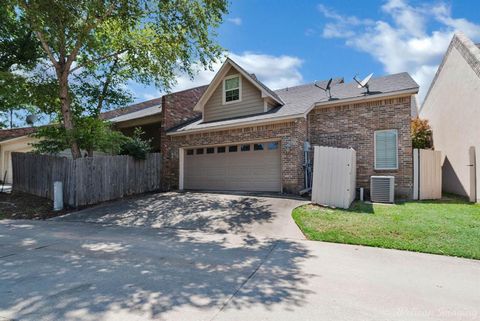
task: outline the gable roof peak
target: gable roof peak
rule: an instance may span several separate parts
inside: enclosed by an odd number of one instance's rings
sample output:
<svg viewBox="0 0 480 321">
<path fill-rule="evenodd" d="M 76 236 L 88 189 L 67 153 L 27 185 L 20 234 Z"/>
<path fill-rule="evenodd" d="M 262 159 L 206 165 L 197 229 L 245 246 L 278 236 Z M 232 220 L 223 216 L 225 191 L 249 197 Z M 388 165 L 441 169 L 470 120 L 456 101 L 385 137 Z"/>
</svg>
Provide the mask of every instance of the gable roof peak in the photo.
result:
<svg viewBox="0 0 480 321">
<path fill-rule="evenodd" d="M 239 65 L 233 60 L 231 58 L 227 57 L 225 61 L 219 70 L 216 74 L 206 90 L 194 108 L 194 111 L 203 111 L 204 105 L 208 100 L 221 82 L 223 78 L 229 69 L 229 67 L 233 67 L 245 78 L 249 81 L 260 90 L 262 94 L 262 98 L 269 97 L 281 105 L 284 105 L 284 103 L 280 97 L 274 91 L 269 88 L 258 79 L 255 74 L 249 73 Z"/>
</svg>

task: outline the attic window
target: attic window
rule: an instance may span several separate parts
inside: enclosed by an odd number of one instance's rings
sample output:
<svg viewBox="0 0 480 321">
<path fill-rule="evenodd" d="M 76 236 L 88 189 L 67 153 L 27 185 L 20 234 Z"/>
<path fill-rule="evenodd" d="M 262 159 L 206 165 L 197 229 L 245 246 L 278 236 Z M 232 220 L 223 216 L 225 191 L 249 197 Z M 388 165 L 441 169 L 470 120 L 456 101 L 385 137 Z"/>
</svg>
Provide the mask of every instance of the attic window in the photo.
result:
<svg viewBox="0 0 480 321">
<path fill-rule="evenodd" d="M 241 93 L 241 85 L 240 76 L 238 75 L 234 75 L 232 76 L 226 77 L 224 80 L 223 87 L 224 91 L 223 98 L 223 103 L 226 104 L 239 101 L 241 100 L 240 91 Z"/>
</svg>

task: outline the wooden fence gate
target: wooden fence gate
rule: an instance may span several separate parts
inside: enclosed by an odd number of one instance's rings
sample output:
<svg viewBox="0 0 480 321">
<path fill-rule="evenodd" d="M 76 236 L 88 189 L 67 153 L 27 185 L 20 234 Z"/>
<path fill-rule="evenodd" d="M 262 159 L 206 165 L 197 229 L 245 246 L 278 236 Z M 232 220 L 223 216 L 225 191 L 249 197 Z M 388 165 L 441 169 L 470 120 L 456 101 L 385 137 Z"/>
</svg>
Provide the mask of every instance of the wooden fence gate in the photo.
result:
<svg viewBox="0 0 480 321">
<path fill-rule="evenodd" d="M 63 199 L 66 204 L 75 207 L 99 203 L 105 201 L 116 199 L 126 196 L 161 189 L 161 153 L 148 154 L 146 160 L 136 160 L 130 156 L 102 156 L 72 160 L 68 158 L 27 153 L 12 153 L 13 179 L 13 190 L 48 198 L 53 200 L 53 182 L 60 180 L 63 184 Z"/>
<path fill-rule="evenodd" d="M 427 199 L 440 199 L 442 196 L 442 156 L 440 151 L 418 149 L 414 149 L 414 193 L 413 198 L 422 200 Z"/>
</svg>

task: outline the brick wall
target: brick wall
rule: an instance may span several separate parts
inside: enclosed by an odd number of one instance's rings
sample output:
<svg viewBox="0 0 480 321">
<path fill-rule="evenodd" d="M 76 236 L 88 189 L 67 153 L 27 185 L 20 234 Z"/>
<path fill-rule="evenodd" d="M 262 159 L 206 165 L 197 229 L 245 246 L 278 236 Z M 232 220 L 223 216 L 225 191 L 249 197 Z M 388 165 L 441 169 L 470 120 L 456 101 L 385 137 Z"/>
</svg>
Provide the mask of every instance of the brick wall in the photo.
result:
<svg viewBox="0 0 480 321">
<path fill-rule="evenodd" d="M 282 173 L 282 185 L 284 193 L 296 193 L 303 188 L 304 181 L 302 164 L 303 162 L 303 143 L 306 138 L 306 120 L 302 118 L 297 120 L 283 123 L 258 126 L 252 126 L 243 128 L 178 136 L 167 136 L 165 143 L 166 148 L 164 153 L 166 157 L 164 159 L 163 167 L 165 171 L 162 177 L 164 181 L 164 190 L 178 189 L 179 160 L 178 155 L 180 147 L 213 145 L 220 144 L 239 143 L 249 141 L 276 140 L 280 140 L 281 149 Z"/>
<path fill-rule="evenodd" d="M 178 155 L 174 159 L 175 156 L 170 145 L 169 137 L 165 134 L 168 130 L 190 120 L 201 116 L 201 113 L 192 111 L 195 105 L 208 87 L 208 85 L 194 88 L 162 96 L 162 121 L 161 136 L 160 140 L 162 157 L 162 188 L 165 190 L 169 190 L 174 188 L 178 188 L 178 183 L 170 182 L 174 168 L 172 168 L 172 164 L 177 160 L 178 163 Z"/>
<path fill-rule="evenodd" d="M 410 133 L 411 96 L 397 98 L 384 99 L 361 103 L 340 105 L 333 107 L 318 107 L 310 112 L 308 116 L 308 140 L 315 145 L 342 147 L 353 147 L 357 153 L 357 186 L 369 189 L 371 175 L 395 175 L 396 194 L 400 197 L 411 198 L 413 182 L 413 171 L 412 148 Z M 374 170 L 374 131 L 384 129 L 398 129 L 398 152 L 399 166 L 398 170 Z"/>
<path fill-rule="evenodd" d="M 193 111 L 195 105 L 208 87 L 209 86 L 202 86 L 162 96 L 162 103 L 164 122 L 163 121 L 164 127 L 167 130 L 196 117 L 201 116 L 201 113 Z"/>
</svg>

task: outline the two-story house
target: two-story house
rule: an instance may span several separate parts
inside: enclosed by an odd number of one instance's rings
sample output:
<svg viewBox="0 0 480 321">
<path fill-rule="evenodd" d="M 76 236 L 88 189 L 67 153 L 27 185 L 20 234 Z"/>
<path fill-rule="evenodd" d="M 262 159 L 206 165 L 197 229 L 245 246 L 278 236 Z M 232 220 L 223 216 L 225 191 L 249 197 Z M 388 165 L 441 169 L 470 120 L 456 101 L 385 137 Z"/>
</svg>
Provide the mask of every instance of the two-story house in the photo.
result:
<svg viewBox="0 0 480 321">
<path fill-rule="evenodd" d="M 346 83 L 341 79 L 332 79 L 330 95 L 319 87 L 325 88 L 327 80 L 273 91 L 232 60 L 227 59 L 210 84 L 164 96 L 162 100 L 163 111 L 161 142 L 163 158 L 163 185 L 165 189 L 192 189 L 230 191 L 260 191 L 296 193 L 304 188 L 304 142 L 316 145 L 354 148 L 357 152 L 357 186 L 368 189 L 371 175 L 395 175 L 396 195 L 408 198 L 412 195 L 413 174 L 412 163 L 412 148 L 410 136 L 411 107 L 419 87 L 407 72 L 370 79 L 368 92 L 354 82 Z"/>
</svg>

